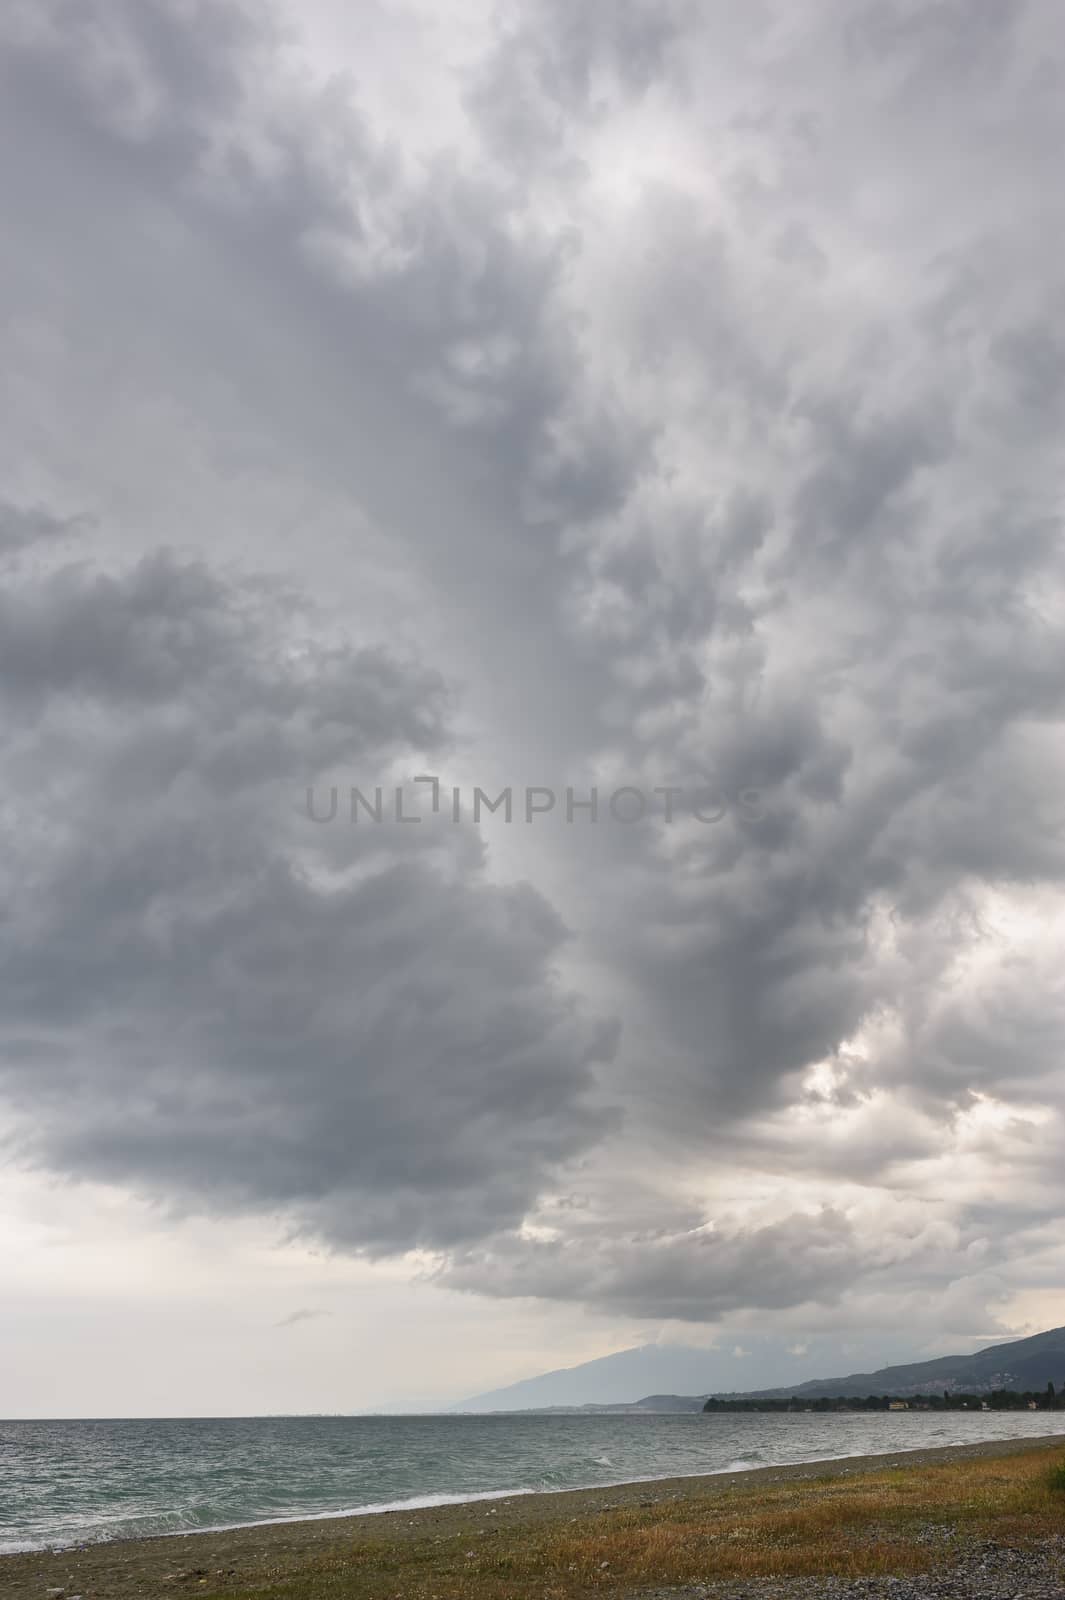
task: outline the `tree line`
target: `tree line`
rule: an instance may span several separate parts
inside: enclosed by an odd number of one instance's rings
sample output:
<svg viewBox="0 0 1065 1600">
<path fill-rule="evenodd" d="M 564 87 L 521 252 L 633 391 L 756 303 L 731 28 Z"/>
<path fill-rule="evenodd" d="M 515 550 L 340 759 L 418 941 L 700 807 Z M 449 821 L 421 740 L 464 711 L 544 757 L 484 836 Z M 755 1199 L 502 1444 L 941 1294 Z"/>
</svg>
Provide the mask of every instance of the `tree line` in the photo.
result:
<svg viewBox="0 0 1065 1600">
<path fill-rule="evenodd" d="M 903 1402 L 909 1410 L 980 1410 L 986 1407 L 991 1410 L 1065 1410 L 1065 1383 L 1060 1394 L 1052 1381 L 1042 1391 L 997 1389 L 989 1392 L 968 1392 L 945 1390 L 940 1394 L 894 1395 L 871 1395 L 864 1397 L 825 1397 L 809 1398 L 797 1395 L 783 1398 L 710 1398 L 704 1403 L 703 1412 L 803 1412 L 886 1411 Z"/>
</svg>

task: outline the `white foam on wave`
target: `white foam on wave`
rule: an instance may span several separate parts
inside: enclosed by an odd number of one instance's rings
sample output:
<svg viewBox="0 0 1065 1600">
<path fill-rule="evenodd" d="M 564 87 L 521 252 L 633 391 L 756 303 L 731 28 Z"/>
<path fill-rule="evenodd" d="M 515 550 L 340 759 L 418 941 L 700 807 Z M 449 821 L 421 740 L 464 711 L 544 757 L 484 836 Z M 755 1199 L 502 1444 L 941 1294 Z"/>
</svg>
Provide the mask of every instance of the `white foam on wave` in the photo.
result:
<svg viewBox="0 0 1065 1600">
<path fill-rule="evenodd" d="M 10 1542 L 0 1541 L 0 1555 L 66 1550 L 82 1545 L 162 1538 L 187 1537 L 253 1528 L 410 1510 L 493 1500 L 550 1491 L 527 1488 L 515 1488 L 454 1494 L 442 1493 L 421 1495 L 399 1500 L 355 1505 L 327 1511 L 297 1511 L 288 1514 L 213 1524 L 199 1524 L 153 1530 L 149 1532 L 135 1531 L 101 1537 L 83 1535 L 70 1543 L 52 1541 Z"/>
<path fill-rule="evenodd" d="M 549 1491 L 529 1488 L 514 1488 L 463 1493 L 433 1493 L 397 1500 L 356 1505 L 339 1509 L 316 1512 L 297 1511 L 291 1514 L 209 1526 L 198 1526 L 174 1531 L 170 1534 L 157 1533 L 150 1537 L 186 1536 L 227 1531 L 250 1527 L 288 1524 L 391 1512 L 398 1512 L 494 1500 Z"/>
<path fill-rule="evenodd" d="M 355 1505 L 318 1512 L 303 1511 L 218 1524 L 199 1524 L 178 1528 L 158 1529 L 149 1533 L 137 1531 L 95 1539 L 91 1535 L 77 1540 L 77 1544 L 104 1543 L 173 1537 L 188 1537 L 253 1528 L 440 1507 L 537 1495 L 609 1489 L 671 1481 L 676 1477 L 711 1477 L 735 1471 L 745 1471 L 780 1463 L 759 1461 L 728 1464 L 693 1472 L 653 1474 L 595 1483 L 578 1483 L 546 1487 L 542 1485 L 462 1493 L 433 1493 L 396 1500 Z M 0 1554 L 26 1553 L 38 1550 L 60 1550 L 73 1548 L 75 1544 L 49 1543 L 0 1544 Z M 839 1457 L 818 1458 L 832 1461 Z"/>
<path fill-rule="evenodd" d="M 542 1494 L 551 1494 L 592 1490 L 601 1490 L 669 1481 L 676 1477 L 699 1478 L 780 1466 L 797 1466 L 844 1460 L 863 1452 L 849 1451 L 827 1456 L 785 1458 L 775 1461 L 738 1461 L 694 1472 L 662 1473 L 597 1483 L 579 1483 L 548 1487 L 524 1487 L 464 1493 L 433 1493 L 396 1500 L 349 1506 L 333 1510 L 313 1512 L 303 1510 L 281 1515 L 214 1524 L 199 1524 L 178 1528 L 157 1529 L 151 1532 L 135 1531 L 99 1537 L 87 1534 L 68 1543 L 46 1541 L 0 1543 L 0 1554 L 12 1554 L 69 1550 L 80 1545 L 175 1537 L 181 1538 L 246 1529 L 396 1512 L 401 1512 Z"/>
<path fill-rule="evenodd" d="M 0 1555 L 47 1550 L 63 1550 L 90 1543 L 115 1543 L 130 1539 L 185 1537 L 243 1529 L 405 1511 L 514 1498 L 535 1494 L 550 1494 L 618 1488 L 672 1481 L 676 1478 L 706 1478 L 737 1472 L 829 1464 L 862 1457 L 897 1456 L 929 1448 L 926 1440 L 919 1445 L 905 1444 L 888 1450 L 848 1449 L 808 1456 L 804 1454 L 765 1456 L 756 1453 L 756 1459 L 743 1458 L 710 1468 L 634 1476 L 603 1483 L 577 1483 L 554 1486 L 516 1487 L 484 1491 L 430 1494 L 318 1512 L 298 1511 L 274 1517 L 259 1517 L 220 1524 L 156 1530 L 152 1533 L 134 1532 L 97 1540 L 84 1535 L 68 1544 L 53 1542 L 0 1542 Z M 949 1435 L 944 1428 L 938 1430 L 934 1448 L 1013 1442 L 1026 1439 L 1057 1440 L 1065 1435 L 995 1434 L 973 1437 L 958 1430 Z"/>
</svg>

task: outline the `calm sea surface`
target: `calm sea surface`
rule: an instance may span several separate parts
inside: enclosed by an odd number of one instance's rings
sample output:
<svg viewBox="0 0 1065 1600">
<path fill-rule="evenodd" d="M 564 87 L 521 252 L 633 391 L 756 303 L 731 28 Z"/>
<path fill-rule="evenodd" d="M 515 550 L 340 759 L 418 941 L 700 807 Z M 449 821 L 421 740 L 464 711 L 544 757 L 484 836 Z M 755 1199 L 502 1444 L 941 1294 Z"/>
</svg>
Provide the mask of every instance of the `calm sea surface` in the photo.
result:
<svg viewBox="0 0 1065 1600">
<path fill-rule="evenodd" d="M 513 1492 L 560 1489 L 1053 1432 L 1057 1418 L 1028 1413 L 659 1416 L 324 1417 L 239 1419 L 0 1422 L 0 1551 L 294 1518 L 438 1503 Z"/>
</svg>

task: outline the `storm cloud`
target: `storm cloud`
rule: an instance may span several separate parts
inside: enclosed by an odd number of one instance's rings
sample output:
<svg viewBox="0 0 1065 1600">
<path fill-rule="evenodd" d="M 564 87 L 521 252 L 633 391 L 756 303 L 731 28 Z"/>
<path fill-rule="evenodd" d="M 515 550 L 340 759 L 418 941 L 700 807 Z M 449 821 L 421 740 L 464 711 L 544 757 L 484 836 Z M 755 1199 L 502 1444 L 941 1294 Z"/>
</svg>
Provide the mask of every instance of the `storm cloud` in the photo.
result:
<svg viewBox="0 0 1065 1600">
<path fill-rule="evenodd" d="M 328 1247 L 383 1257 L 419 1249 L 439 1282 L 486 1295 L 572 1301 L 631 1316 L 710 1322 L 958 1281 L 957 1316 L 1007 1300 L 1060 1210 L 1062 995 L 1056 965 L 1065 884 L 1060 739 L 1065 707 L 1065 587 L 1058 462 L 1065 381 L 1060 183 L 1065 21 L 1052 3 L 817 3 L 456 6 L 450 66 L 435 70 L 433 22 L 404 9 L 403 51 L 377 40 L 400 105 L 302 46 L 299 23 L 218 1 L 67 7 L 56 0 L 7 15 L 2 162 L 10 246 L 0 271 L 13 383 L 0 451 L 0 695 L 5 793 L 2 1085 L 21 1161 L 219 1216 L 262 1212 Z M 459 785 L 714 786 L 730 802 L 717 823 L 451 825 L 313 824 L 299 806 L 306 788 L 407 784 L 426 771 Z"/>
<path fill-rule="evenodd" d="M 205 570 L 162 554 L 117 577 L 73 567 L 8 582 L 0 650 L 9 735 L 4 747 L 13 844 L 5 874 L 5 1086 L 26 1118 L 27 1153 L 61 1169 L 151 1188 L 193 1205 L 290 1209 L 300 1223 L 369 1251 L 451 1243 L 483 1234 L 487 1220 L 518 1222 L 555 1166 L 600 1137 L 608 1118 L 588 1105 L 592 1061 L 610 1053 L 612 1032 L 585 1019 L 550 971 L 563 924 L 532 887 L 487 885 L 475 839 L 451 834 L 407 846 L 410 829 L 360 831 L 345 808 L 331 828 L 309 820 L 292 777 L 301 770 L 309 787 L 345 763 L 379 771 L 392 759 L 439 750 L 447 735 L 438 679 L 372 650 L 317 645 L 290 633 L 283 594 L 233 589 Z"/>
</svg>

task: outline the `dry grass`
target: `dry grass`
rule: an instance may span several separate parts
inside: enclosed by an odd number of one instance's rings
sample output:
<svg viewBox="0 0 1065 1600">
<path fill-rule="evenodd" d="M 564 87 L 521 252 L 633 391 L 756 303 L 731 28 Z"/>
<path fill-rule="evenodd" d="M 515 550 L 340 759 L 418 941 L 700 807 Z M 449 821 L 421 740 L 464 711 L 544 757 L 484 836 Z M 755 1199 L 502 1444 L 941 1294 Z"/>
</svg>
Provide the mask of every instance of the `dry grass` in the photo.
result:
<svg viewBox="0 0 1065 1600">
<path fill-rule="evenodd" d="M 716 1492 L 695 1489 L 691 1495 L 649 1508 L 630 1507 L 564 1522 L 440 1539 L 364 1540 L 308 1564 L 298 1575 L 265 1585 L 222 1592 L 264 1600 L 372 1600 L 401 1594 L 405 1600 L 549 1600 L 711 1579 L 825 1575 L 914 1574 L 948 1562 L 963 1541 L 986 1538 L 1010 1545 L 1065 1530 L 1065 1496 L 1055 1484 L 1055 1472 L 1065 1478 L 1059 1449 L 1000 1459 L 978 1459 L 770 1484 L 763 1481 Z"/>
</svg>

